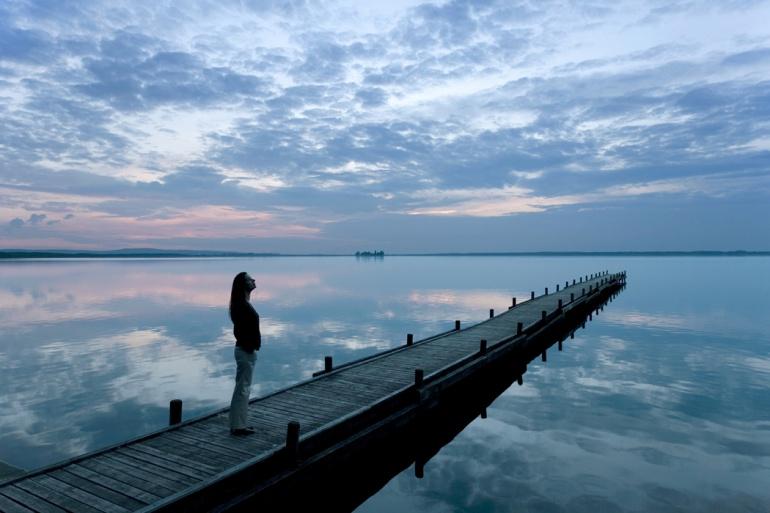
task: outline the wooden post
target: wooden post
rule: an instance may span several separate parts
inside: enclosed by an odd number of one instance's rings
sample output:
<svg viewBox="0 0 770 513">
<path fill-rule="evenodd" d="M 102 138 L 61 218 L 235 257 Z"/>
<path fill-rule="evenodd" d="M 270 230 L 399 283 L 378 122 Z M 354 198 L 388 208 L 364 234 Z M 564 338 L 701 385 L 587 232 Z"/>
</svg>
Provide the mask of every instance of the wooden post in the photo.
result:
<svg viewBox="0 0 770 513">
<path fill-rule="evenodd" d="M 586 292 L 585 288 L 582 288 L 582 294 L 580 295 L 584 296 Z"/>
<path fill-rule="evenodd" d="M 327 372 L 331 372 L 331 371 L 333 367 L 333 363 L 332 356 L 325 356 L 324 359 L 324 371 Z"/>
<path fill-rule="evenodd" d="M 460 331 L 461 327 L 460 328 L 461 324 L 460 320 L 455 320 L 455 331 Z"/>
<path fill-rule="evenodd" d="M 518 322 L 517 325 L 517 335 L 521 334 L 523 331 L 523 324 L 522 322 Z"/>
<path fill-rule="evenodd" d="M 415 477 L 421 480 L 424 476 L 424 467 L 425 463 L 419 456 L 415 461 Z"/>
<path fill-rule="evenodd" d="M 182 400 L 178 399 L 172 399 L 169 404 L 169 425 L 175 425 L 181 423 L 182 415 L 182 408 L 183 404 Z"/>
<path fill-rule="evenodd" d="M 406 345 L 409 346 L 413 345 L 413 334 L 409 333 L 407 336 Z"/>
<path fill-rule="evenodd" d="M 295 462 L 298 460 L 299 450 L 299 442 L 300 424 L 296 421 L 291 421 L 287 423 L 286 444 L 285 446 L 287 455 L 291 462 Z"/>
<path fill-rule="evenodd" d="M 510 306 L 515 307 L 516 305 L 516 297 L 512 297 L 512 305 Z"/>
<path fill-rule="evenodd" d="M 545 295 L 548 295 L 548 287 L 545 287 Z"/>
<path fill-rule="evenodd" d="M 589 313 L 589 321 L 592 321 L 592 315 L 593 314 Z"/>
<path fill-rule="evenodd" d="M 580 283 L 582 283 L 583 279 L 582 275 L 580 278 Z"/>
<path fill-rule="evenodd" d="M 541 355 L 541 359 L 543 362 L 547 362 L 547 350 L 544 349 Z"/>
<path fill-rule="evenodd" d="M 560 311 L 563 307 L 563 301 L 564 300 L 560 299 L 558 301 L 558 308 Z"/>
<path fill-rule="evenodd" d="M 531 299 L 534 299 L 535 298 L 535 294 L 534 291 L 531 291 Z"/>
<path fill-rule="evenodd" d="M 419 388 L 423 383 L 424 377 L 424 373 L 423 369 L 415 369 L 415 387 Z"/>
<path fill-rule="evenodd" d="M 523 376 L 521 375 L 519 375 L 518 379 L 517 377 L 517 382 L 519 386 L 523 385 Z"/>
<path fill-rule="evenodd" d="M 570 301 L 573 302 L 574 302 L 574 293 L 571 293 L 570 296 Z"/>
<path fill-rule="evenodd" d="M 569 280 L 565 281 L 565 290 L 569 285 L 569 281 L 567 281 Z"/>
<path fill-rule="evenodd" d="M 541 318 L 544 322 L 547 316 L 547 312 L 546 310 L 542 310 L 541 313 Z"/>
<path fill-rule="evenodd" d="M 573 285 L 577 284 L 576 283 L 576 281 L 574 278 L 572 284 Z"/>
<path fill-rule="evenodd" d="M 561 351 L 563 350 L 563 344 L 561 340 L 559 340 L 558 345 L 558 350 Z"/>
<path fill-rule="evenodd" d="M 486 408 L 482 408 L 481 413 L 480 411 L 480 416 L 482 419 L 486 419 L 487 417 L 487 413 Z"/>
<path fill-rule="evenodd" d="M 556 292 L 559 292 L 560 289 L 559 286 L 560 288 L 559 284 L 556 284 Z"/>
<path fill-rule="evenodd" d="M 570 339 L 574 339 L 574 335 L 575 333 L 573 330 L 570 334 Z"/>
<path fill-rule="evenodd" d="M 480 340 L 479 351 L 480 355 L 485 355 L 487 351 L 487 340 L 483 339 Z"/>
<path fill-rule="evenodd" d="M 492 318 L 494 317 L 494 309 L 490 309 L 489 312 L 489 317 Z"/>
</svg>

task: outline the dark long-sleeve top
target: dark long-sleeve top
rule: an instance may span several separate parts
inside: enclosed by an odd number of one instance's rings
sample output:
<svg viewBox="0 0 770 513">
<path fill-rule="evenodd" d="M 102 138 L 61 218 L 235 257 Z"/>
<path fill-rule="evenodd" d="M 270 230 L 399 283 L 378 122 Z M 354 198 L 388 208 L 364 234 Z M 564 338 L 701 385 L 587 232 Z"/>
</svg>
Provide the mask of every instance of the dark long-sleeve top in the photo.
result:
<svg viewBox="0 0 770 513">
<path fill-rule="evenodd" d="M 236 345 L 249 353 L 259 350 L 261 346 L 261 337 L 259 319 L 259 315 L 249 302 L 244 301 L 243 303 L 234 306 L 231 313 L 234 326 L 234 335 L 236 339 Z"/>
</svg>

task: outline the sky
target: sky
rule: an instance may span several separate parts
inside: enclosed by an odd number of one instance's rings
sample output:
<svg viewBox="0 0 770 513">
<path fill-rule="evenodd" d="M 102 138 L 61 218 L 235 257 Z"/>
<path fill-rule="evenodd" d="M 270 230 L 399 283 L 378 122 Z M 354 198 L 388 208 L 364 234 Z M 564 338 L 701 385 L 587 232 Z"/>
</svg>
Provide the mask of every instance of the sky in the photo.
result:
<svg viewBox="0 0 770 513">
<path fill-rule="evenodd" d="M 770 250 L 770 2 L 745 0 L 585 1 L 300 1 L 3 1 L 0 5 L 0 248 L 110 249 L 140 247 L 300 253 L 357 251 L 424 252 L 666 250 Z"/>
</svg>

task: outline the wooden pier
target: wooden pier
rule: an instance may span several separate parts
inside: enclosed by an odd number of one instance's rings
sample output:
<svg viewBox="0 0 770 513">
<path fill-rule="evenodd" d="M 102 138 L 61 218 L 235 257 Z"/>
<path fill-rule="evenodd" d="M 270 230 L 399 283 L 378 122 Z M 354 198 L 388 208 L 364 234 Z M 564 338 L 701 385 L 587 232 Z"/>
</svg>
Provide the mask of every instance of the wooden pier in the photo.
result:
<svg viewBox="0 0 770 513">
<path fill-rule="evenodd" d="M 457 320 L 454 329 L 417 342 L 408 334 L 404 345 L 334 368 L 331 358 L 325 358 L 324 369 L 308 380 L 250 401 L 249 418 L 257 433 L 238 438 L 229 434 L 226 409 L 175 424 L 153 433 L 0 482 L 0 512 L 99 512 L 244 511 L 270 504 L 277 505 L 291 492 L 294 500 L 323 505 L 323 499 L 302 496 L 302 484 L 348 467 L 369 449 L 375 453 L 387 444 L 394 445 L 393 433 L 403 433 L 404 446 L 412 448 L 417 476 L 432 453 L 424 430 L 431 411 L 451 416 L 454 408 L 441 398 L 452 396 L 454 404 L 492 401 L 490 378 L 522 381 L 527 362 L 539 354 L 546 361 L 546 347 L 558 340 L 559 350 L 577 326 L 592 318 L 625 283 L 625 273 L 604 272 L 572 280 L 518 302 L 514 298 L 509 309 L 463 330 Z"/>
</svg>

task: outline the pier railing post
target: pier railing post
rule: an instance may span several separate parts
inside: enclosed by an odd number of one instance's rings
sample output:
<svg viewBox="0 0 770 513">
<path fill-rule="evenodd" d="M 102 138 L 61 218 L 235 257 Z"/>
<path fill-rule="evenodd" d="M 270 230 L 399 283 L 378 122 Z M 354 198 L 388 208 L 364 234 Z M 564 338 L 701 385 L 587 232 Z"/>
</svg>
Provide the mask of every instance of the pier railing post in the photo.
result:
<svg viewBox="0 0 770 513">
<path fill-rule="evenodd" d="M 561 310 L 562 310 L 563 306 L 563 301 L 564 300 L 560 299 L 558 301 L 558 309 Z"/>
<path fill-rule="evenodd" d="M 182 410 L 183 404 L 182 400 L 178 399 L 172 399 L 169 404 L 169 425 L 175 425 L 181 423 L 182 417 Z"/>
<path fill-rule="evenodd" d="M 558 284 L 556 284 L 556 292 L 559 292 L 560 288 L 560 285 Z"/>
<path fill-rule="evenodd" d="M 487 351 L 487 340 L 485 339 L 481 339 L 480 342 L 479 347 L 479 351 L 480 355 L 485 355 Z"/>
<path fill-rule="evenodd" d="M 531 299 L 533 300 L 535 297 L 535 292 L 533 291 L 531 291 Z"/>
<path fill-rule="evenodd" d="M 563 345 L 562 340 L 559 340 L 558 345 L 558 350 L 561 351 L 563 350 Z"/>
<path fill-rule="evenodd" d="M 494 309 L 490 309 L 489 312 L 489 317 L 492 318 L 494 317 Z"/>
<path fill-rule="evenodd" d="M 333 361 L 332 356 L 325 356 L 324 359 L 324 371 L 328 373 L 332 371 L 333 365 Z"/>
<path fill-rule="evenodd" d="M 299 442 L 300 424 L 296 421 L 291 421 L 287 423 L 286 441 L 285 450 L 290 462 L 295 463 L 299 460 Z"/>
<path fill-rule="evenodd" d="M 459 320 L 455 320 L 455 331 L 460 331 L 461 327 L 461 321 Z"/>
<path fill-rule="evenodd" d="M 424 373 L 423 369 L 417 368 L 419 369 L 415 369 L 414 376 L 414 383 L 417 388 L 421 387 L 423 383 L 424 379 Z"/>
<path fill-rule="evenodd" d="M 409 333 L 407 335 L 406 345 L 409 346 L 413 345 L 413 334 Z"/>
<path fill-rule="evenodd" d="M 574 302 L 574 293 L 571 293 L 570 296 L 570 301 L 573 302 Z"/>
<path fill-rule="evenodd" d="M 548 287 L 545 287 L 545 295 L 548 295 Z"/>
</svg>

